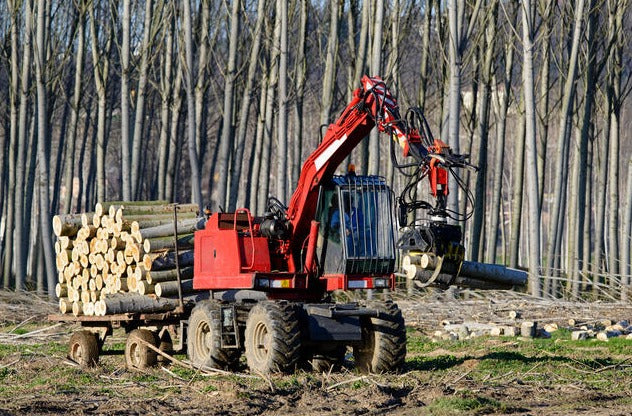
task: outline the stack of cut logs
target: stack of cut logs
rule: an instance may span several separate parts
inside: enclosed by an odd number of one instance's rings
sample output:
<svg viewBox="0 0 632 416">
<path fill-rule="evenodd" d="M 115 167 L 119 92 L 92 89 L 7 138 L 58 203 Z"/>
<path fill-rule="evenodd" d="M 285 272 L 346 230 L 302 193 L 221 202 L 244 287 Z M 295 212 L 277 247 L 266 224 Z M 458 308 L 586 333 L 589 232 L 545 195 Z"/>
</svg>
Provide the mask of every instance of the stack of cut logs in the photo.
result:
<svg viewBox="0 0 632 416">
<path fill-rule="evenodd" d="M 59 282 L 56 288 L 61 313 L 103 316 L 112 314 L 142 312 L 147 313 L 171 310 L 177 306 L 178 288 L 177 276 L 179 267 L 183 294 L 192 292 L 194 231 L 203 227 L 204 220 L 197 217 L 198 206 L 194 204 L 174 205 L 164 201 L 149 201 L 135 202 L 115 201 L 96 204 L 94 213 L 58 215 L 53 218 L 53 229 L 57 239 L 55 246 Z M 176 238 L 178 254 L 176 262 Z"/>
</svg>

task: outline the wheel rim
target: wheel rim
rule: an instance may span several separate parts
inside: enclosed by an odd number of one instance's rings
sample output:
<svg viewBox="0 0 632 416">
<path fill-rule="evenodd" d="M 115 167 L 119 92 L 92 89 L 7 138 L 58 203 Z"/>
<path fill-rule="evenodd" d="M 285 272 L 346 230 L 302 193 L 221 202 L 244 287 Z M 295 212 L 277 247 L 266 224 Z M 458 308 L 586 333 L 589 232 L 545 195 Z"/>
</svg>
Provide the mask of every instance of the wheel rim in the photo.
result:
<svg viewBox="0 0 632 416">
<path fill-rule="evenodd" d="M 195 351 L 199 356 L 201 358 L 208 357 L 210 353 L 211 337 L 212 337 L 211 330 L 209 325 L 207 321 L 203 321 L 198 324 L 196 328 L 195 339 Z"/>
<path fill-rule="evenodd" d="M 134 342 L 130 347 L 130 353 L 129 353 L 131 361 L 134 366 L 138 366 L 140 362 L 141 351 L 139 350 L 141 349 L 138 343 Z"/>
<path fill-rule="evenodd" d="M 72 354 L 74 361 L 79 362 L 82 360 L 83 354 L 83 349 L 81 345 L 77 343 L 73 345 Z"/>
<path fill-rule="evenodd" d="M 258 362 L 262 362 L 266 360 L 268 356 L 270 348 L 270 334 L 264 322 L 258 322 L 255 327 L 253 332 L 254 356 Z"/>
</svg>

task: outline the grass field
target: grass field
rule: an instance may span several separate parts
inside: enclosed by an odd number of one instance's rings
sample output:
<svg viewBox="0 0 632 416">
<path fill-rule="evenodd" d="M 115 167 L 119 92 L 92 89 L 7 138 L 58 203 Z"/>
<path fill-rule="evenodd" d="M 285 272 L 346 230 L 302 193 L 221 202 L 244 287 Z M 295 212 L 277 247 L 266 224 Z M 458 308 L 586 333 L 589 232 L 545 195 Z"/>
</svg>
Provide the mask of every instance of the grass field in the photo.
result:
<svg viewBox="0 0 632 416">
<path fill-rule="evenodd" d="M 450 415 L 455 414 L 628 415 L 632 406 L 632 341 L 621 338 L 603 342 L 591 340 L 571 342 L 569 331 L 556 331 L 550 339 L 497 338 L 483 337 L 470 340 L 433 342 L 414 329 L 409 329 L 407 358 L 404 371 L 398 374 L 362 376 L 350 368 L 330 374 L 318 374 L 301 370 L 292 375 L 264 378 L 248 375 L 245 364 L 240 373 L 227 375 L 210 375 L 173 365 L 157 368 L 141 373 L 126 370 L 123 357 L 124 333 L 116 332 L 106 345 L 98 368 L 81 370 L 65 359 L 70 328 L 58 327 L 51 330 L 50 339 L 15 338 L 49 324 L 26 324 L 12 332 L 13 342 L 0 345 L 0 414 L 40 414 L 68 412 L 75 414 L 164 414 L 171 413 L 198 414 L 202 412 L 214 414 L 407 414 Z M 14 326 L 0 327 L 0 334 L 11 332 Z"/>
</svg>

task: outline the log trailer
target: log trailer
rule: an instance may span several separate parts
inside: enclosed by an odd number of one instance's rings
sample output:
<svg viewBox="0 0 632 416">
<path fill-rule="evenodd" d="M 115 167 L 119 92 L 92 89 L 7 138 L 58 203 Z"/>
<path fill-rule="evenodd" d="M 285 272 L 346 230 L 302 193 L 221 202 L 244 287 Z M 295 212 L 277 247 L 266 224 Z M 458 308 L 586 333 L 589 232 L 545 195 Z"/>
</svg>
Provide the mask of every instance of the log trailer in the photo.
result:
<svg viewBox="0 0 632 416">
<path fill-rule="evenodd" d="M 397 370 L 403 365 L 406 353 L 406 331 L 401 311 L 393 301 L 369 301 L 361 303 L 341 303 L 334 301 L 333 292 L 364 289 L 394 289 L 397 248 L 405 252 L 404 264 L 407 275 L 421 286 L 431 285 L 444 286 L 473 283 L 460 275 L 464 255 L 461 227 L 447 222 L 457 214 L 447 208 L 448 178 L 452 173 L 462 187 L 454 169 L 471 168 L 466 155 L 453 154 L 446 144 L 434 138 L 421 111 L 411 108 L 402 119 L 396 100 L 380 78 L 364 76 L 351 101 L 336 122 L 329 126 L 321 143 L 303 164 L 297 187 L 288 205 L 272 197 L 264 216 L 255 216 L 246 208 L 230 212 L 207 213 L 205 228 L 195 232 L 193 285 L 197 298 L 192 302 L 183 302 L 181 293 L 178 307 L 169 312 L 76 317 L 58 315 L 52 319 L 80 321 L 86 330 L 77 332 L 71 340 L 70 357 L 85 364 L 96 362 L 100 345 L 115 326 L 122 326 L 130 333 L 125 351 L 128 367 L 143 367 L 155 362 L 157 348 L 170 349 L 173 340 L 180 339 L 177 348 L 186 349 L 190 361 L 197 367 L 233 369 L 244 353 L 249 369 L 255 373 L 292 372 L 298 365 L 309 363 L 317 370 L 327 369 L 344 361 L 347 348 L 352 347 L 354 364 L 360 371 L 377 373 Z M 382 177 L 357 175 L 352 171 L 340 177 L 334 173 L 348 155 L 375 128 L 392 138 L 391 151 L 395 164 L 408 178 L 408 185 L 395 203 L 392 192 Z M 416 199 L 417 183 L 427 178 L 434 203 Z M 428 209 L 429 221 L 407 224 L 408 214 L 420 209 Z M 399 164 L 392 143 L 398 144 L 411 163 Z M 400 239 L 395 238 L 395 211 L 404 230 Z"/>
</svg>

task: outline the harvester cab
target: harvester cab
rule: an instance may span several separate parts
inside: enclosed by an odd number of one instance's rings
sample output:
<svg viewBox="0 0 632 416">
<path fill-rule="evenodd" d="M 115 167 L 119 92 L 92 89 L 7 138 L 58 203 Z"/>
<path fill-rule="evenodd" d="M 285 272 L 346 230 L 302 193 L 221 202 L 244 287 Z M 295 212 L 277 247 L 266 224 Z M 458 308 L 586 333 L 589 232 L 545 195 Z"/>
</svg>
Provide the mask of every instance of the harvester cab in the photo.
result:
<svg viewBox="0 0 632 416">
<path fill-rule="evenodd" d="M 367 275 L 378 275 L 387 276 L 394 271 L 396 256 L 392 209 L 392 194 L 384 179 L 377 176 L 358 176 L 350 174 L 342 176 L 334 176 L 329 184 L 321 186 L 316 214 L 316 219 L 321 225 L 318 236 L 317 249 L 319 266 L 324 274 Z"/>
</svg>

